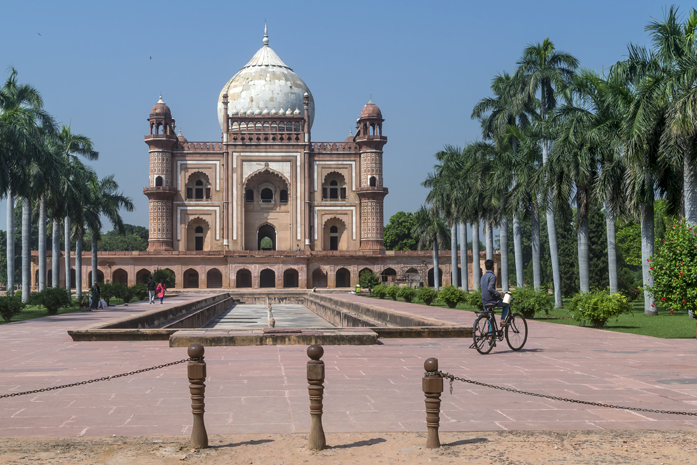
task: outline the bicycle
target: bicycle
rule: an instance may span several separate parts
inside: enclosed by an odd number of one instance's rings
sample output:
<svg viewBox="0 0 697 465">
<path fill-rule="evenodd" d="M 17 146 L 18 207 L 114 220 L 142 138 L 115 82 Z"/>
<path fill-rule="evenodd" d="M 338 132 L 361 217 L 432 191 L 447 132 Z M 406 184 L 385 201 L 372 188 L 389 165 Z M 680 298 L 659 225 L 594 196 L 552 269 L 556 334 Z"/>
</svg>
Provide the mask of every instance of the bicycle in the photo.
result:
<svg viewBox="0 0 697 465">
<path fill-rule="evenodd" d="M 494 310 L 497 304 L 483 305 L 484 312 L 479 314 L 474 323 L 473 328 L 473 342 L 472 346 L 481 354 L 488 354 L 496 344 L 496 340 L 501 341 L 505 338 L 508 345 L 514 352 L 522 349 L 526 342 L 528 333 L 526 319 L 521 313 L 509 313 L 504 324 L 504 329 L 498 329 Z"/>
</svg>

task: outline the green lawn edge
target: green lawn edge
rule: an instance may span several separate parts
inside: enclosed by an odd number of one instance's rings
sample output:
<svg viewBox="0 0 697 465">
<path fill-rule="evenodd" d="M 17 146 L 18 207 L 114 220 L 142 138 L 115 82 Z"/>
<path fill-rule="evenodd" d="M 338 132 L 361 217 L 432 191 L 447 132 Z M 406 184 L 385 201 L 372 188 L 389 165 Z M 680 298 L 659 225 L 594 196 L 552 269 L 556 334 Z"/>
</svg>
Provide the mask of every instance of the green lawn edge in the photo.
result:
<svg viewBox="0 0 697 465">
<path fill-rule="evenodd" d="M 679 311 L 672 314 L 662 310 L 655 316 L 648 316 L 644 314 L 643 301 L 639 299 L 632 302 L 632 313 L 620 316 L 617 320 L 613 318 L 608 321 L 606 327 L 602 330 L 641 335 L 666 339 L 695 339 L 697 331 L 696 321 L 687 317 L 687 311 Z M 565 308 L 555 309 L 547 315 L 536 315 L 534 320 L 539 321 L 573 326 L 584 327 L 580 322 L 572 319 L 568 310 L 570 299 L 563 299 Z M 456 306 L 456 310 L 475 312 L 481 311 L 479 309 L 461 302 Z M 434 307 L 448 308 L 446 304 L 439 302 L 434 302 L 430 305 Z M 378 300 L 393 300 L 389 298 L 381 299 L 374 296 L 366 295 L 363 296 Z M 410 303 L 426 305 L 417 299 Z M 407 303 L 401 297 L 398 301 Z"/>
</svg>

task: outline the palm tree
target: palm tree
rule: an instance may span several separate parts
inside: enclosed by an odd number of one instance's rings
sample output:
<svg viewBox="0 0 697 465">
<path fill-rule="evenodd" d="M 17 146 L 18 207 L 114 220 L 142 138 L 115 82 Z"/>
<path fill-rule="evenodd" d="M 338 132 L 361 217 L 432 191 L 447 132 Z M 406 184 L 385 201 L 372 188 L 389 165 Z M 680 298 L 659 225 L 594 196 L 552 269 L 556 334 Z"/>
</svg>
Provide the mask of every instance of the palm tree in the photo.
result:
<svg viewBox="0 0 697 465">
<path fill-rule="evenodd" d="M 494 77 L 491 86 L 494 96 L 483 99 L 475 105 L 471 117 L 479 119 L 482 126 L 483 138 L 495 141 L 498 151 L 512 150 L 514 157 L 518 141 L 515 137 L 507 138 L 509 125 L 524 129 L 530 125 L 529 115 L 534 114 L 534 100 L 527 98 L 521 87 L 521 82 L 515 79 L 504 71 Z M 523 287 L 523 268 L 522 239 L 518 211 L 507 212 L 513 217 L 514 253 L 516 272 L 516 287 Z M 508 242 L 508 215 L 502 215 L 500 221 L 501 225 L 500 231 L 502 278 L 502 287 L 506 290 L 508 286 L 508 258 L 507 254 Z M 509 179 L 510 167 L 501 166 L 501 170 L 495 175 L 494 180 Z M 513 185 L 500 186 L 501 192 L 507 192 Z"/>
<path fill-rule="evenodd" d="M 645 29 L 651 37 L 656 60 L 660 64 L 662 75 L 654 92 L 662 94 L 668 101 L 666 116 L 665 129 L 661 136 L 660 153 L 661 161 L 671 164 L 676 171 L 682 171 L 684 214 L 687 221 L 697 225 L 697 159 L 694 142 L 697 135 L 697 48 L 695 35 L 697 27 L 697 10 L 691 9 L 687 19 L 681 22 L 678 16 L 678 7 L 670 6 L 662 21 L 654 20 L 647 25 Z"/>
<path fill-rule="evenodd" d="M 89 160 L 96 160 L 98 157 L 98 152 L 94 151 L 92 141 L 85 136 L 72 133 L 71 126 L 63 126 L 56 141 L 63 158 L 69 163 L 74 160 L 80 155 Z M 71 288 L 71 259 L 70 255 L 71 241 L 70 212 L 65 210 L 70 209 L 74 210 L 82 207 L 78 200 L 81 196 L 76 194 L 68 195 L 69 191 L 73 190 L 72 180 L 69 176 L 62 179 L 66 185 L 62 189 L 63 194 L 68 198 L 77 202 L 70 204 L 64 204 L 65 208 L 62 212 L 64 216 L 65 258 L 65 274 L 66 278 L 65 283 L 66 288 L 69 292 Z M 54 224 L 53 228 L 55 236 L 55 232 L 61 228 L 58 224 L 59 218 L 54 216 L 53 219 Z M 56 272 L 56 268 L 54 265 L 54 280 L 58 281 L 58 276 Z M 55 254 L 53 259 L 56 260 Z"/>
<path fill-rule="evenodd" d="M 18 192 L 26 192 L 29 168 L 40 152 L 40 127 L 52 127 L 54 121 L 43 109 L 43 102 L 38 91 L 31 86 L 17 83 L 17 71 L 11 67 L 10 75 L 0 90 L 0 195 L 6 195 L 8 200 L 7 223 L 7 251 L 8 293 L 14 293 L 14 218 L 14 199 Z M 23 302 L 28 298 L 30 287 L 26 279 L 28 271 L 23 268 Z M 29 266 L 27 244 L 23 244 L 23 265 Z M 29 241 L 27 231 L 23 230 L 23 242 Z M 26 227 L 28 209 L 23 214 L 23 222 Z M 22 202 L 29 208 L 29 200 Z"/>
<path fill-rule="evenodd" d="M 91 235 L 91 252 L 92 284 L 97 283 L 98 269 L 98 250 L 97 243 L 101 236 L 100 232 L 102 228 L 101 217 L 106 217 L 112 224 L 113 228 L 121 234 L 125 234 L 125 226 L 118 210 L 122 208 L 130 212 L 134 209 L 131 199 L 118 191 L 119 187 L 112 174 L 99 180 L 96 176 L 91 178 L 88 184 L 89 201 L 84 211 L 84 225 L 90 229 Z M 81 242 L 85 230 L 81 229 L 79 237 Z"/>
<path fill-rule="evenodd" d="M 543 123 L 547 120 L 548 114 L 555 108 L 557 103 L 556 94 L 566 86 L 578 65 L 578 60 L 569 54 L 555 50 L 554 44 L 547 38 L 541 43 L 528 45 L 523 52 L 523 56 L 519 59 L 516 77 L 523 81 L 527 96 L 534 97 L 539 93 L 539 110 L 538 119 Z M 553 207 L 549 202 L 545 202 L 549 243 L 554 285 L 555 307 L 562 308 L 561 281 L 559 270 L 559 258 Z M 542 151 L 543 163 L 547 162 L 549 150 L 549 139 L 543 136 L 542 143 Z"/>
<path fill-rule="evenodd" d="M 440 216 L 437 208 L 433 204 L 429 207 L 423 206 L 414 214 L 414 225 L 412 229 L 412 235 L 418 242 L 418 249 L 421 250 L 432 246 L 433 252 L 434 287 L 437 291 L 440 286 L 440 275 L 438 251 L 439 246 L 444 247 L 449 241 L 449 233 L 448 228 L 445 222 Z"/>
</svg>

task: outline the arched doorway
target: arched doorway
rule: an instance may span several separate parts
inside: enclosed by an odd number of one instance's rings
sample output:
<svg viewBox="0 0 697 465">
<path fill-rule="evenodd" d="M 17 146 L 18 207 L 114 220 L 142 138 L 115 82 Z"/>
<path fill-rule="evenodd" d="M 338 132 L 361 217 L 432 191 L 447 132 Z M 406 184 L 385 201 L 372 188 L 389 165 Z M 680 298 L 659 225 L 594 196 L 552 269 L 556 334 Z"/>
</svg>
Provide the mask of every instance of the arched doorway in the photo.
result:
<svg viewBox="0 0 697 465">
<path fill-rule="evenodd" d="M 210 227 L 207 221 L 206 221 L 201 218 L 194 218 L 187 224 L 187 250 L 194 251 L 206 251 L 211 250 L 211 243 Z"/>
<path fill-rule="evenodd" d="M 252 275 L 250 271 L 246 269 L 242 269 L 237 271 L 236 276 L 236 288 L 252 288 Z"/>
<path fill-rule="evenodd" d="M 325 272 L 324 272 L 320 268 L 313 270 L 312 277 L 312 287 L 317 288 L 327 288 L 327 276 Z"/>
<path fill-rule="evenodd" d="M 223 279 L 222 274 L 219 270 L 214 268 L 208 271 L 206 278 L 207 284 L 207 288 L 223 288 L 222 283 Z"/>
<path fill-rule="evenodd" d="M 146 283 L 148 282 L 151 275 L 150 271 L 146 269 L 140 269 L 136 274 L 136 283 Z M 98 273 L 98 277 L 99 279 L 99 275 Z"/>
<path fill-rule="evenodd" d="M 346 225 L 343 220 L 335 217 L 325 221 L 323 228 L 322 246 L 323 250 L 332 250 L 330 251 L 344 250 L 348 250 L 348 238 L 346 232 Z"/>
<path fill-rule="evenodd" d="M 258 229 L 257 236 L 257 250 L 276 250 L 276 230 L 272 225 L 268 224 L 264 224 Z"/>
<path fill-rule="evenodd" d="M 350 287 L 350 271 L 345 268 L 341 268 L 336 271 L 336 287 L 339 288 Z"/>
<path fill-rule="evenodd" d="M 284 271 L 283 280 L 283 288 L 297 288 L 298 286 L 299 278 L 298 271 L 294 269 L 288 269 Z"/>
<path fill-rule="evenodd" d="M 113 272 L 112 277 L 112 283 L 120 283 L 126 285 L 128 284 L 128 275 L 126 271 L 122 269 L 118 269 Z M 100 282 L 100 273 L 98 269 L 97 278 L 98 282 Z M 101 279 L 103 282 L 103 273 Z M 90 273 L 90 279 L 91 277 L 91 271 Z"/>
<path fill-rule="evenodd" d="M 392 268 L 387 268 L 383 270 L 381 277 L 382 277 L 382 281 L 383 283 L 388 282 L 394 282 L 396 279 L 396 275 L 397 275 L 396 271 Z"/>
<path fill-rule="evenodd" d="M 176 286 L 176 275 L 172 269 L 167 268 L 167 269 L 164 270 L 167 271 L 171 273 L 171 274 L 174 278 L 174 285 L 171 287 L 175 288 Z"/>
<path fill-rule="evenodd" d="M 435 286 L 434 277 L 434 270 L 432 267 L 428 272 L 428 285 L 429 287 L 433 287 Z M 439 282 L 440 286 L 443 286 L 443 273 L 441 268 L 439 268 Z"/>
<path fill-rule="evenodd" d="M 275 276 L 275 272 L 270 269 L 263 269 L 260 274 L 260 288 L 276 288 Z"/>
<path fill-rule="evenodd" d="M 102 271 L 98 269 L 97 272 L 97 283 L 103 283 L 104 281 L 104 275 Z M 89 270 L 87 279 L 90 286 L 90 288 L 93 283 L 92 280 L 92 271 L 90 271 Z M 114 280 L 113 282 L 118 282 Z"/>
<path fill-rule="evenodd" d="M 364 268 L 360 270 L 358 275 L 360 280 L 360 276 L 365 272 L 369 272 L 372 273 L 374 272 L 369 268 Z"/>
<path fill-rule="evenodd" d="M 199 288 L 199 273 L 193 269 L 189 269 L 184 272 L 183 280 L 184 278 L 184 288 Z"/>
<path fill-rule="evenodd" d="M 417 269 L 412 267 L 408 269 L 405 273 L 405 280 L 413 287 L 417 287 L 420 285 L 421 281 L 421 276 L 418 270 Z"/>
</svg>

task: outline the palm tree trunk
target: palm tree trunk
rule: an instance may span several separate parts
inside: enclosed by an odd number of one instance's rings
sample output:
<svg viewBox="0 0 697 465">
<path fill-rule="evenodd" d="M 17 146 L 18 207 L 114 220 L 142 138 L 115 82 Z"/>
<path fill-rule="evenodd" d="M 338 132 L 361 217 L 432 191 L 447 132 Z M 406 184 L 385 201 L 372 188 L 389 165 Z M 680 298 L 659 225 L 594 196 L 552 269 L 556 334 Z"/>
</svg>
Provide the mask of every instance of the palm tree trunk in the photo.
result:
<svg viewBox="0 0 697 465">
<path fill-rule="evenodd" d="M 489 221 L 485 223 L 485 232 L 486 260 L 493 260 L 494 256 L 493 236 L 493 232 L 492 223 Z"/>
<path fill-rule="evenodd" d="M 452 270 L 451 277 L 452 281 L 451 285 L 457 288 L 458 286 L 458 268 L 457 245 L 457 223 L 453 222 L 451 229 L 451 266 Z"/>
<path fill-rule="evenodd" d="M 40 198 L 38 229 L 38 266 L 39 270 L 38 289 L 40 292 L 46 288 L 46 267 L 47 263 L 46 242 L 46 203 L 45 194 L 42 194 Z"/>
<path fill-rule="evenodd" d="M 460 262 L 461 274 L 462 288 L 465 292 L 469 292 L 468 277 L 468 260 L 467 233 L 466 224 L 463 222 L 459 223 L 460 237 Z"/>
<path fill-rule="evenodd" d="M 434 287 L 437 292 L 440 287 L 440 276 L 439 263 L 438 248 L 438 244 L 436 240 L 434 240 L 433 245 L 433 255 L 434 269 L 433 267 L 434 275 Z"/>
<path fill-rule="evenodd" d="M 555 305 L 555 308 L 562 308 L 561 283 L 559 265 L 558 247 L 553 206 L 551 202 L 549 204 L 545 205 L 550 253 L 550 257 L 552 268 Z M 543 140 L 543 163 L 547 163 L 548 153 L 548 142 Z M 551 199 L 551 189 L 549 193 Z"/>
<path fill-rule="evenodd" d="M 472 230 L 472 242 L 473 264 L 472 262 L 473 270 L 473 278 L 474 282 L 473 285 L 475 290 L 479 290 L 480 288 L 481 273 L 480 260 L 480 253 L 479 246 L 480 242 L 479 237 L 479 220 L 471 224 Z"/>
<path fill-rule="evenodd" d="M 14 295 L 15 277 L 15 261 L 14 238 L 14 198 L 11 191 L 8 189 L 7 196 L 7 228 L 6 241 L 7 263 L 7 291 L 8 295 Z"/>
<path fill-rule="evenodd" d="M 524 279 L 523 249 L 522 242 L 522 236 L 519 218 L 515 214 L 513 217 L 513 229 L 514 247 L 514 251 L 516 274 L 516 288 L 522 288 Z"/>
<path fill-rule="evenodd" d="M 641 236 L 642 258 L 642 268 L 643 283 L 646 289 L 654 284 L 650 273 L 650 260 L 654 253 L 654 211 L 653 200 L 642 205 L 641 212 Z M 645 315 L 657 315 L 657 311 L 653 299 L 645 288 L 644 292 L 645 302 Z"/>
<path fill-rule="evenodd" d="M 71 248 L 70 219 L 67 215 L 64 220 L 64 226 L 65 248 L 65 255 L 64 259 L 65 263 L 65 287 L 70 294 L 71 290 L 71 254 L 70 256 Z"/>
<path fill-rule="evenodd" d="M 60 262 L 60 257 L 61 253 L 60 246 L 60 222 L 57 218 L 53 220 L 52 243 L 52 288 L 59 288 Z"/>
<path fill-rule="evenodd" d="M 31 290 L 31 201 L 27 198 L 23 198 L 22 201 L 22 282 L 22 302 L 26 303 L 28 301 Z"/>
<path fill-rule="evenodd" d="M 533 202 L 531 210 L 531 222 L 532 244 L 533 283 L 535 291 L 541 289 L 541 277 L 540 254 L 540 237 L 539 214 L 539 210 L 536 202 Z"/>
<path fill-rule="evenodd" d="M 501 220 L 500 229 L 500 242 L 501 264 L 501 269 L 500 273 L 502 290 L 505 292 L 509 290 L 509 274 L 508 251 L 508 219 L 504 216 Z"/>
<path fill-rule="evenodd" d="M 75 278 L 76 294 L 76 298 L 79 300 L 82 294 L 82 257 L 83 235 L 82 231 L 80 231 L 76 240 L 76 257 L 75 264 L 76 274 Z"/>
<path fill-rule="evenodd" d="M 589 228 L 587 215 L 584 215 L 584 218 L 578 218 L 578 212 L 577 214 L 577 220 L 580 226 L 577 231 L 578 253 L 579 276 L 580 286 L 580 290 L 582 293 L 586 293 L 590 291 L 589 275 Z"/>
<path fill-rule="evenodd" d="M 95 231 L 92 231 L 91 254 L 92 281 L 90 284 L 90 286 L 98 282 L 98 257 L 97 246 L 98 246 L 95 233 Z"/>
<path fill-rule="evenodd" d="M 612 207 L 609 203 L 606 203 L 606 221 L 607 237 L 608 259 L 609 282 L 610 292 L 613 294 L 618 292 L 617 258 L 616 249 L 616 235 L 614 211 Z"/>
<path fill-rule="evenodd" d="M 683 186 L 684 198 L 685 218 L 687 222 L 693 225 L 697 224 L 697 162 L 691 157 L 689 153 L 686 153 L 684 157 L 683 166 Z"/>
</svg>

